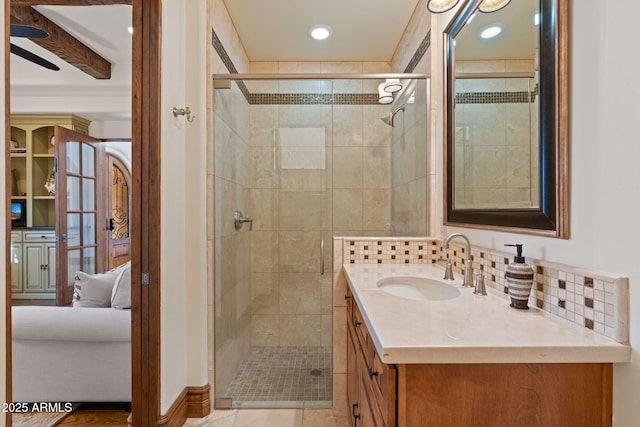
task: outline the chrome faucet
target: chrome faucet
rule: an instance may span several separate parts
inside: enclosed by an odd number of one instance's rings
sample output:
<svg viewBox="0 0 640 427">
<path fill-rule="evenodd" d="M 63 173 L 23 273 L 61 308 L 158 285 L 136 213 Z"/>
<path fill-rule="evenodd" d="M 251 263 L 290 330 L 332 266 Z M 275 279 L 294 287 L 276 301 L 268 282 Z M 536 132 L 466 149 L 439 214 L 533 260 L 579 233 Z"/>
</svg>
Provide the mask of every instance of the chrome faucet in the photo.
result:
<svg viewBox="0 0 640 427">
<path fill-rule="evenodd" d="M 473 272 L 471 254 L 471 245 L 469 239 L 464 235 L 460 233 L 452 233 L 443 240 L 442 249 L 448 249 L 449 243 L 452 239 L 456 237 L 460 237 L 464 239 L 466 243 L 465 250 L 465 263 L 463 285 L 465 287 L 473 287 Z"/>
</svg>

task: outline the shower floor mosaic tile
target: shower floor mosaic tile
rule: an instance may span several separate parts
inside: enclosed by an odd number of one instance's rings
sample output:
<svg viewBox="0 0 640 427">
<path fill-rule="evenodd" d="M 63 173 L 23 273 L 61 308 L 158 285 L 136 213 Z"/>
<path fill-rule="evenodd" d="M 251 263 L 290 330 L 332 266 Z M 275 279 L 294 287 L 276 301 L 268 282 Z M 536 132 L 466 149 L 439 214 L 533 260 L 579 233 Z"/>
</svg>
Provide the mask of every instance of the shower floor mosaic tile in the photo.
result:
<svg viewBox="0 0 640 427">
<path fill-rule="evenodd" d="M 239 371 L 227 390 L 226 397 L 231 399 L 233 408 L 261 408 L 265 407 L 296 408 L 314 408 L 330 407 L 332 402 L 332 352 L 330 347 L 253 347 L 241 365 Z"/>
</svg>

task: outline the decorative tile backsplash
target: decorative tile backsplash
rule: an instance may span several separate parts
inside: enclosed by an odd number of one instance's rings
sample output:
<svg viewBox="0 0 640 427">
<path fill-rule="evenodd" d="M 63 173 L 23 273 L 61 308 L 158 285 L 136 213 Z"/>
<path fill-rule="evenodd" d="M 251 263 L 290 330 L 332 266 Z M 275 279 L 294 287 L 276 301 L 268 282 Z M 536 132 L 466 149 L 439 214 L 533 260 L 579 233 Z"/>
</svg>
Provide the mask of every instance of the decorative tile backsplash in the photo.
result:
<svg viewBox="0 0 640 427">
<path fill-rule="evenodd" d="M 529 306 L 534 306 L 622 343 L 627 343 L 629 339 L 628 322 L 628 279 L 623 276 L 587 270 L 570 266 L 549 263 L 527 258 L 534 270 L 534 283 L 529 302 Z M 335 244 L 342 244 L 343 263 L 367 263 L 372 264 L 381 263 L 435 263 L 439 257 L 451 259 L 455 274 L 462 274 L 465 267 L 465 247 L 457 242 L 452 242 L 449 249 L 442 249 L 440 239 L 408 238 L 346 238 L 336 238 Z M 473 268 L 482 270 L 485 280 L 485 284 L 508 295 L 508 286 L 505 276 L 506 267 L 513 259 L 512 255 L 479 248 L 472 248 Z"/>
<path fill-rule="evenodd" d="M 430 263 L 432 259 L 436 259 L 439 247 L 435 241 L 426 241 L 423 239 L 403 239 L 391 240 L 387 239 L 355 240 L 345 239 L 343 251 L 344 257 L 344 263 L 359 264 L 364 263 L 377 264 Z"/>
</svg>

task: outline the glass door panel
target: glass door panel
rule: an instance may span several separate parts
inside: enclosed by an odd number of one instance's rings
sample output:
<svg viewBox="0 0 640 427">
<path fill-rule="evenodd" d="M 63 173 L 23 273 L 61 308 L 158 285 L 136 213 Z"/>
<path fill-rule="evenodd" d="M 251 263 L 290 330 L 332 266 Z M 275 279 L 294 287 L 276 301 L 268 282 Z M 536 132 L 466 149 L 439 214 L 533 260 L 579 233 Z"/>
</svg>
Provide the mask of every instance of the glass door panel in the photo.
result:
<svg viewBox="0 0 640 427">
<path fill-rule="evenodd" d="M 103 149 L 95 139 L 56 126 L 56 150 L 59 161 L 57 181 L 60 197 L 65 203 L 57 203 L 58 254 L 59 274 L 57 278 L 57 305 L 67 305 L 71 300 L 76 271 L 83 271 L 89 274 L 102 270 L 98 241 L 97 218 L 100 200 L 96 195 L 98 187 L 97 179 L 99 175 L 100 161 L 104 162 Z"/>
</svg>

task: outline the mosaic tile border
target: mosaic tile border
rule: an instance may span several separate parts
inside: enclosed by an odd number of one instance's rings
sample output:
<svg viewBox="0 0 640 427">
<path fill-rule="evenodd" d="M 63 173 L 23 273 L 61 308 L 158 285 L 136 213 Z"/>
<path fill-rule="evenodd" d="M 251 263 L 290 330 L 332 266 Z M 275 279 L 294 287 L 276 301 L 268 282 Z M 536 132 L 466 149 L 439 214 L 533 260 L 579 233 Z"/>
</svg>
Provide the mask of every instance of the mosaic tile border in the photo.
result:
<svg viewBox="0 0 640 427">
<path fill-rule="evenodd" d="M 379 105 L 378 100 L 378 95 L 371 93 L 334 93 L 264 93 L 262 94 L 250 94 L 248 101 L 252 105 Z"/>
<path fill-rule="evenodd" d="M 490 104 L 513 103 L 531 103 L 535 101 L 535 92 L 521 91 L 515 92 L 460 92 L 455 94 L 455 104 Z"/>
<path fill-rule="evenodd" d="M 212 45 L 216 51 L 230 74 L 238 74 L 238 71 L 219 38 L 216 33 L 212 27 Z M 236 81 L 239 88 L 243 94 L 245 98 L 249 101 L 250 93 L 246 85 L 243 81 Z"/>
<path fill-rule="evenodd" d="M 404 71 L 404 73 L 412 73 L 415 69 L 420 61 L 428 50 L 430 46 L 431 30 L 429 30 L 409 62 Z"/>
<path fill-rule="evenodd" d="M 628 321 L 628 279 L 622 276 L 582 269 L 570 266 L 543 262 L 531 259 L 527 259 L 534 269 L 534 286 L 529 304 L 577 324 L 621 343 L 628 343 L 629 338 Z M 342 263 L 360 264 L 391 263 L 435 263 L 439 257 L 451 259 L 455 274 L 462 274 L 466 259 L 464 246 L 453 241 L 449 249 L 442 249 L 440 239 L 398 238 L 346 238 L 335 238 L 342 241 Z M 513 257 L 507 254 L 480 248 L 472 248 L 472 260 L 475 268 L 483 271 L 486 285 L 508 295 L 508 285 L 504 276 L 508 265 Z"/>
</svg>

